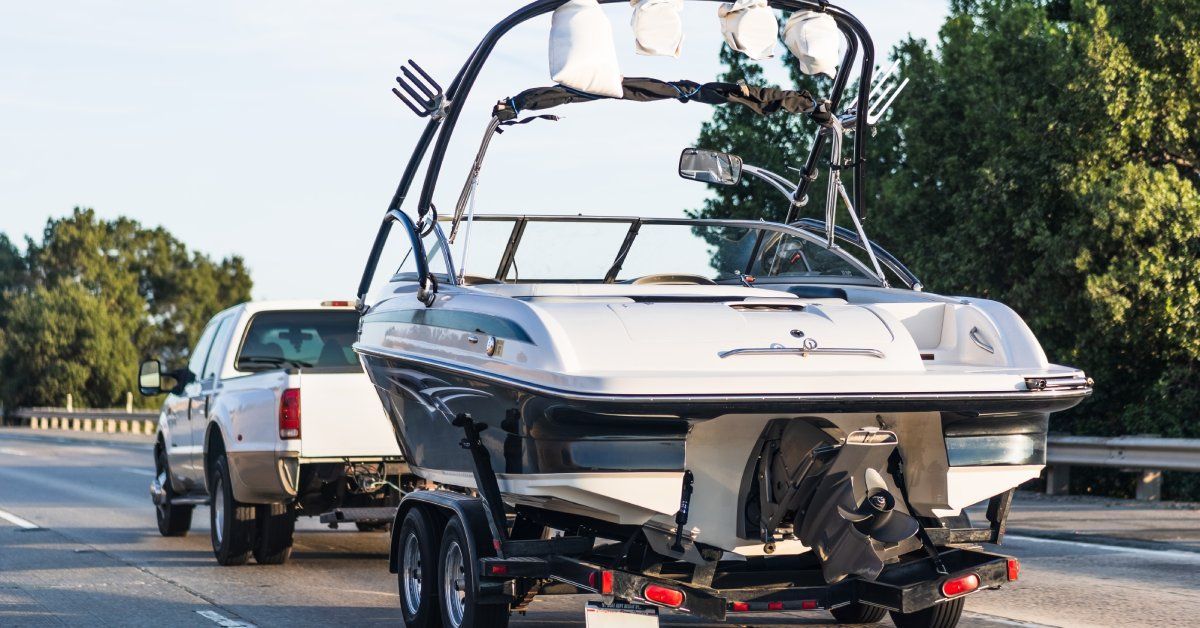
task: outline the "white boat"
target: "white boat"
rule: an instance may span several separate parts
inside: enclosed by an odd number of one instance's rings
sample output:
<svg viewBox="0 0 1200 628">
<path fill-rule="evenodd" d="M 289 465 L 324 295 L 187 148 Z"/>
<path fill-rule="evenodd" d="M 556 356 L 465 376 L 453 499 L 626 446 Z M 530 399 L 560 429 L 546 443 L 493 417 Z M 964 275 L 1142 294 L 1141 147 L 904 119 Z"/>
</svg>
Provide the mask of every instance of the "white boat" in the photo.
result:
<svg viewBox="0 0 1200 628">
<path fill-rule="evenodd" d="M 1039 476 L 1045 464 L 1049 417 L 1090 395 L 1092 382 L 1076 368 L 1051 364 L 1023 319 L 1002 303 L 980 298 L 930 294 L 895 257 L 870 242 L 861 223 L 866 175 L 863 158 L 855 161 L 855 189 L 847 191 L 831 169 L 824 220 L 759 221 L 671 219 L 624 216 L 476 215 L 474 185 L 499 126 L 533 120 L 541 110 L 603 98 L 560 86 L 530 89 L 499 101 L 454 212 L 438 217 L 431 201 L 463 100 L 496 39 L 514 25 L 564 4 L 549 0 L 531 4 L 495 28 L 444 95 L 425 73 L 406 71 L 410 107 L 431 117 L 380 232 L 360 289 L 362 316 L 357 349 L 380 395 L 410 467 L 432 489 L 481 495 L 496 539 L 520 539 L 523 530 L 552 528 L 583 536 L 639 542 L 654 556 L 702 565 L 732 558 L 813 554 L 826 583 L 874 579 L 904 556 L 932 556 L 953 542 L 981 538 L 962 531 L 963 508 L 992 498 L 997 511 L 990 537 L 997 541 L 1012 488 Z M 806 115 L 814 119 L 817 140 L 799 184 L 720 152 L 684 149 L 677 175 L 708 183 L 734 185 L 745 175 L 763 179 L 800 206 L 824 150 L 841 162 L 843 136 L 853 131 L 854 155 L 864 156 L 869 128 L 900 89 L 890 71 L 859 78 L 859 90 L 877 97 L 838 108 L 847 77 L 840 75 L 827 101 L 799 92 L 730 84 L 624 79 L 625 101 L 678 98 L 778 115 Z M 406 261 L 371 299 L 365 295 L 393 227 L 405 238 Z M 828 5 L 785 1 L 770 4 L 783 9 L 826 7 L 873 65 L 870 41 L 853 16 Z M 422 164 L 427 171 L 414 220 L 400 209 Z M 842 206 L 855 228 L 832 227 Z M 665 163 L 658 176 L 677 176 Z"/>
</svg>

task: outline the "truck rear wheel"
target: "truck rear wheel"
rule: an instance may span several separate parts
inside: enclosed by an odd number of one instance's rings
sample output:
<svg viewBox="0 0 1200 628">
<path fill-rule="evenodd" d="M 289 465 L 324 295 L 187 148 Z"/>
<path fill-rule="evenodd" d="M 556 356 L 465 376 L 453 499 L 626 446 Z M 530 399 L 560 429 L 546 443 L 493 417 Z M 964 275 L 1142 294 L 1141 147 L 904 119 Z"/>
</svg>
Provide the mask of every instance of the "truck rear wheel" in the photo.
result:
<svg viewBox="0 0 1200 628">
<path fill-rule="evenodd" d="M 450 519 L 443 534 L 438 563 L 438 590 L 443 625 L 447 628 L 478 628 L 489 627 L 504 628 L 508 625 L 510 616 L 508 604 L 480 604 L 477 600 L 478 569 L 477 558 L 471 554 L 466 532 L 459 517 L 455 516 Z"/>
<path fill-rule="evenodd" d="M 216 459 L 210 484 L 211 488 L 210 527 L 213 550 L 218 563 L 225 566 L 233 566 L 245 564 L 248 560 L 252 550 L 254 538 L 255 507 L 237 501 L 233 496 L 227 459 L 222 455 Z"/>
<path fill-rule="evenodd" d="M 292 551 L 296 516 L 294 503 L 275 503 L 255 505 L 257 536 L 253 551 L 256 562 L 263 565 L 278 565 L 286 562 Z"/>
<path fill-rule="evenodd" d="M 155 468 L 156 475 L 155 482 L 162 488 L 161 504 L 156 504 L 156 516 L 158 528 L 163 537 L 181 537 L 186 536 L 190 529 L 194 509 L 193 505 L 179 505 L 170 503 L 177 495 L 171 486 L 169 468 L 165 451 L 161 445 L 155 447 Z"/>
<path fill-rule="evenodd" d="M 953 628 L 958 624 L 965 605 L 965 598 L 960 597 L 934 606 L 924 610 L 912 613 L 905 613 L 891 612 L 891 617 L 897 628 Z"/>
<path fill-rule="evenodd" d="M 880 622 L 888 612 L 885 609 L 856 602 L 830 610 L 830 612 L 839 624 L 872 624 Z"/>
<path fill-rule="evenodd" d="M 437 590 L 437 557 L 438 548 L 436 530 L 428 513 L 419 503 L 407 512 L 399 530 L 397 541 L 397 565 L 398 585 L 402 613 L 405 624 L 408 628 L 432 628 L 440 626 Z"/>
</svg>

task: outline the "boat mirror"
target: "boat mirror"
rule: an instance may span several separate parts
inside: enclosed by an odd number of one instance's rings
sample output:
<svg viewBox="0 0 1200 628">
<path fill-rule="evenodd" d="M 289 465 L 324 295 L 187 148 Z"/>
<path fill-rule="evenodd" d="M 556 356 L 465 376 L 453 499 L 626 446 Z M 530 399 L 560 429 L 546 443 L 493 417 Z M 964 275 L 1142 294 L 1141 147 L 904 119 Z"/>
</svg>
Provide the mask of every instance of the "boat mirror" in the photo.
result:
<svg viewBox="0 0 1200 628">
<path fill-rule="evenodd" d="M 142 395 L 149 396 L 157 395 L 164 392 L 162 388 L 163 380 L 160 361 L 156 360 L 148 360 L 141 363 L 139 370 L 138 385 L 139 391 Z"/>
<path fill-rule="evenodd" d="M 681 155 L 679 166 L 679 175 L 683 178 L 706 183 L 725 185 L 733 185 L 739 182 L 741 177 L 743 161 L 740 157 L 731 154 L 695 148 L 685 148 Z"/>
</svg>

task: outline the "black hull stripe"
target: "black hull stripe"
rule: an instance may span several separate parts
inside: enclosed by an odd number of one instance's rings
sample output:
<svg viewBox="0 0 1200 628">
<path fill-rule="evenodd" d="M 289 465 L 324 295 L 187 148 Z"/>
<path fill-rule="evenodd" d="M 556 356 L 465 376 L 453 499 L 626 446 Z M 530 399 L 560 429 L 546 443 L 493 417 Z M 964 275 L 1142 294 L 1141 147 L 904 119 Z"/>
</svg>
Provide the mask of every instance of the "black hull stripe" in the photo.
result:
<svg viewBox="0 0 1200 628">
<path fill-rule="evenodd" d="M 600 404 L 708 406 L 713 405 L 731 406 L 729 412 L 736 412 L 741 407 L 753 407 L 759 411 L 769 411 L 778 407 L 813 412 L 899 411 L 999 411 L 1007 409 L 1038 410 L 1056 412 L 1072 408 L 1092 393 L 1091 388 L 1001 392 L 909 393 L 791 394 L 769 395 L 612 395 L 563 390 L 460 365 L 413 354 L 366 348 L 357 343 L 353 347 L 358 353 L 386 360 L 398 360 L 478 379 L 532 393 L 567 400 Z"/>
</svg>

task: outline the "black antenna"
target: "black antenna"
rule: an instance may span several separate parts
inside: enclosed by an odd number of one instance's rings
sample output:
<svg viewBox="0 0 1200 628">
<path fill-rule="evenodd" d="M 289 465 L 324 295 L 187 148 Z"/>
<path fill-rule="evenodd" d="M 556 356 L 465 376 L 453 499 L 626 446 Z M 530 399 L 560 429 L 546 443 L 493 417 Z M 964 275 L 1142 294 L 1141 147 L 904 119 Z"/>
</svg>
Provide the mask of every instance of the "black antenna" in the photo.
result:
<svg viewBox="0 0 1200 628">
<path fill-rule="evenodd" d="M 414 61 L 409 58 L 408 63 L 420 76 L 415 75 L 407 66 L 402 66 L 401 71 L 404 76 L 397 76 L 396 81 L 408 96 L 407 98 L 398 88 L 392 88 L 392 92 L 414 112 L 418 117 L 426 117 L 439 114 L 444 106 L 445 100 L 442 87 Z"/>
</svg>

